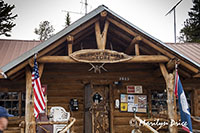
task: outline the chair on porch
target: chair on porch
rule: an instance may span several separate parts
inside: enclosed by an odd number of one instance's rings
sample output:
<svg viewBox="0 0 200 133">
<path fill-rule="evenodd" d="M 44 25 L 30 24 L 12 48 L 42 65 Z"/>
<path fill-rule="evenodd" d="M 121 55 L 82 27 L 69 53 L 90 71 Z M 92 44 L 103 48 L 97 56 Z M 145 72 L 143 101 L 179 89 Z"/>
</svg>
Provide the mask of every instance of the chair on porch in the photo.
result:
<svg viewBox="0 0 200 133">
<path fill-rule="evenodd" d="M 65 122 L 69 121 L 70 117 L 70 113 L 69 112 L 65 112 L 67 111 L 62 107 L 52 107 L 50 110 L 50 121 L 59 122 Z M 63 129 L 63 128 L 67 126 L 64 124 L 54 124 L 53 127 L 53 133 L 57 133 Z M 68 130 L 67 130 L 67 133 L 71 132 Z"/>
</svg>

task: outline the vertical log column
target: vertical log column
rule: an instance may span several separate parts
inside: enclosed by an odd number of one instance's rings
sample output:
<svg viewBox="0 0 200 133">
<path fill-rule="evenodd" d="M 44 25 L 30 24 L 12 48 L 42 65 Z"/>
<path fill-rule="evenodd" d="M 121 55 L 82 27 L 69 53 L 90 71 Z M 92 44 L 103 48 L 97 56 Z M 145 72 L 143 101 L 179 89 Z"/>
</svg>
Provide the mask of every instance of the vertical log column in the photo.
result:
<svg viewBox="0 0 200 133">
<path fill-rule="evenodd" d="M 74 39 L 74 37 L 70 35 L 67 36 L 68 48 L 68 55 L 69 55 L 73 52 L 72 47 Z"/>
<path fill-rule="evenodd" d="M 32 77 L 30 68 L 27 65 L 26 70 L 26 99 L 25 114 L 25 122 L 26 124 L 25 129 L 25 133 L 32 133 L 34 129 L 31 124 L 32 124 L 33 118 L 33 108 L 32 93 Z"/>
<path fill-rule="evenodd" d="M 137 42 L 135 45 L 135 55 L 138 56 L 140 55 L 139 48 L 139 44 Z"/>
<path fill-rule="evenodd" d="M 114 130 L 114 100 L 113 96 L 114 92 L 113 94 L 113 89 L 112 85 L 109 86 L 109 90 L 110 104 L 110 132 L 112 133 L 116 132 Z"/>
<path fill-rule="evenodd" d="M 168 118 L 171 120 L 177 121 L 176 103 L 172 100 L 177 100 L 174 97 L 173 91 L 174 85 L 174 74 L 168 74 L 167 70 L 164 64 L 160 64 L 160 68 L 163 75 L 166 83 L 167 94 L 167 98 L 168 114 Z M 170 126 L 169 124 L 169 129 L 170 133 L 177 133 L 177 126 L 173 125 L 175 126 Z"/>
</svg>

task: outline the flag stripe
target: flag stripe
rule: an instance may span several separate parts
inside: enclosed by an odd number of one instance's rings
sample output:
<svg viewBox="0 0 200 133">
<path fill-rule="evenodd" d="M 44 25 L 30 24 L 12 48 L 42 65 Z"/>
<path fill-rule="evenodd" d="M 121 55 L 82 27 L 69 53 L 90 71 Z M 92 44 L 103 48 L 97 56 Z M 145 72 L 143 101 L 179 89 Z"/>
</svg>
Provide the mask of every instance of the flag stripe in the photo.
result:
<svg viewBox="0 0 200 133">
<path fill-rule="evenodd" d="M 184 126 L 182 126 L 182 129 L 190 133 L 190 132 L 189 128 L 188 128 Z"/>
<path fill-rule="evenodd" d="M 38 79 L 34 82 L 36 82 L 36 87 L 39 89 L 36 89 L 36 93 L 38 91 L 39 94 L 38 95 L 40 98 L 41 103 L 43 103 L 43 107 L 45 103 L 44 98 L 41 97 L 44 97 L 43 92 L 41 92 L 41 88 L 40 81 Z"/>
<path fill-rule="evenodd" d="M 41 97 L 39 100 L 38 95 L 36 91 L 37 90 L 34 90 L 34 94 L 35 98 L 36 99 L 35 104 L 37 104 L 37 107 L 41 109 L 43 108 L 43 106 L 41 102 L 40 101 Z"/>
</svg>

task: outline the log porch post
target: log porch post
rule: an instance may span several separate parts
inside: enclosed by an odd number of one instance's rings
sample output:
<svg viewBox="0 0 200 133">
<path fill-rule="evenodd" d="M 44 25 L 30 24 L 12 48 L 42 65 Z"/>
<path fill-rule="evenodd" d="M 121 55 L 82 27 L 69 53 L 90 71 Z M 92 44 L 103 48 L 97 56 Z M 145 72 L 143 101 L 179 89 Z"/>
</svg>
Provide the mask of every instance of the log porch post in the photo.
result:
<svg viewBox="0 0 200 133">
<path fill-rule="evenodd" d="M 25 129 L 25 133 L 32 133 L 36 132 L 33 130 L 35 130 L 34 126 L 33 126 L 30 124 L 35 122 L 33 118 L 33 103 L 32 98 L 33 96 L 32 91 L 33 93 L 32 88 L 32 76 L 31 71 L 29 66 L 27 66 L 26 69 L 26 99 L 25 114 L 25 125 L 26 123 Z"/>
<path fill-rule="evenodd" d="M 176 103 L 177 102 L 173 101 L 173 99 L 176 100 L 174 97 L 173 92 L 174 94 L 173 90 L 174 86 L 174 74 L 170 73 L 169 75 L 167 71 L 167 70 L 164 64 L 160 64 L 160 69 L 162 73 L 166 83 L 167 97 L 167 101 L 168 113 L 168 117 L 170 120 L 170 121 L 172 120 L 177 121 L 177 114 L 176 107 Z M 169 129 L 170 133 L 177 133 L 177 126 L 170 126 L 169 124 Z"/>
</svg>

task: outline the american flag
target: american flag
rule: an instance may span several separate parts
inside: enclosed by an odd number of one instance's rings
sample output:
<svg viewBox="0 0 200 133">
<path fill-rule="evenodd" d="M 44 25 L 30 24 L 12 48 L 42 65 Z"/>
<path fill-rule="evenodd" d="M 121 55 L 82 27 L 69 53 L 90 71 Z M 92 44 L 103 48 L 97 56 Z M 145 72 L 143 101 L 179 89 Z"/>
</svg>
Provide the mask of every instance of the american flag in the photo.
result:
<svg viewBox="0 0 200 133">
<path fill-rule="evenodd" d="M 37 119 L 39 113 L 43 111 L 45 108 L 45 100 L 44 93 L 42 89 L 39 75 L 37 61 L 36 63 L 36 58 L 34 61 L 34 65 L 32 75 L 32 85 L 34 92 L 34 114 Z"/>
<path fill-rule="evenodd" d="M 184 123 L 186 123 L 182 125 L 182 129 L 188 132 L 188 133 L 192 133 L 192 126 L 191 117 L 188 104 L 183 88 L 177 71 L 176 69 L 175 85 L 175 94 L 178 98 L 179 107 L 181 118 L 181 122 Z"/>
</svg>

